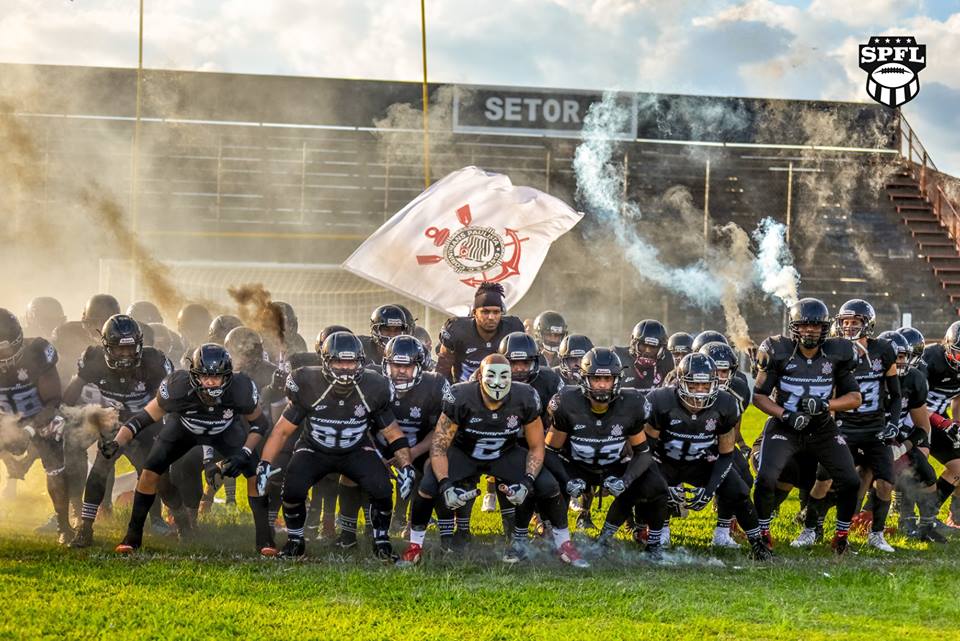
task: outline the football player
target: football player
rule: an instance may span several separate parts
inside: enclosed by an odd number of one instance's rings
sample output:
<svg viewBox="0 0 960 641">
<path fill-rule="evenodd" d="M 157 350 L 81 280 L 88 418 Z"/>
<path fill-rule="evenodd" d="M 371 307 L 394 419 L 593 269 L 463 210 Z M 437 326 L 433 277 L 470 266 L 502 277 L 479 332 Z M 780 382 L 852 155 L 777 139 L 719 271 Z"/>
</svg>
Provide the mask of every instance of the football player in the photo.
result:
<svg viewBox="0 0 960 641">
<path fill-rule="evenodd" d="M 140 325 L 142 329 L 145 324 L 163 323 L 163 318 L 158 308 L 152 302 L 146 301 L 138 301 L 131 304 L 125 313 L 136 320 Z"/>
<path fill-rule="evenodd" d="M 185 356 L 181 364 L 189 369 L 189 361 L 187 357 L 192 355 L 196 347 L 202 344 L 206 338 L 207 333 L 212 320 L 211 313 L 201 304 L 187 304 L 180 309 L 177 318 L 177 330 L 183 343 Z"/>
<path fill-rule="evenodd" d="M 850 523 L 856 508 L 860 480 L 851 454 L 830 413 L 851 411 L 860 406 L 862 397 L 854 375 L 858 360 L 854 345 L 844 338 L 828 338 L 832 320 L 825 304 L 816 298 L 803 298 L 789 308 L 789 336 L 773 336 L 765 339 L 758 351 L 758 376 L 753 398 L 754 406 L 771 417 L 764 428 L 754 492 L 754 499 L 765 541 L 770 545 L 769 526 L 776 503 L 777 483 L 784 468 L 797 452 L 810 452 L 829 475 L 838 496 L 836 529 L 832 545 L 838 555 L 847 550 Z"/>
<path fill-rule="evenodd" d="M 661 388 L 647 394 L 645 406 L 646 433 L 660 462 L 660 470 L 666 480 L 675 503 L 692 510 L 701 510 L 716 496 L 719 503 L 728 505 L 746 534 L 751 548 L 751 556 L 758 560 L 767 560 L 772 556 L 762 537 L 756 511 L 750 499 L 748 486 L 733 468 L 736 447 L 735 428 L 742 414 L 734 396 L 719 388 L 716 366 L 711 358 L 701 353 L 693 353 L 684 357 L 678 367 L 676 387 Z M 693 485 L 692 492 L 685 489 L 684 484 Z M 654 537 L 655 533 L 652 528 L 649 536 Z"/>
<path fill-rule="evenodd" d="M 411 335 L 416 328 L 408 324 L 408 319 L 406 314 L 400 306 L 389 304 L 377 307 L 371 314 L 370 325 L 370 335 L 359 337 L 364 346 L 365 357 L 368 365 L 377 368 L 381 366 L 386 344 L 394 337 L 401 335 Z"/>
<path fill-rule="evenodd" d="M 636 324 L 632 331 L 630 345 L 627 349 L 620 347 L 614 348 L 625 367 L 622 386 L 637 389 L 645 394 L 662 385 L 666 376 L 673 368 L 673 360 L 666 348 L 668 338 L 665 327 L 659 321 L 648 319 Z"/>
<path fill-rule="evenodd" d="M 26 336 L 41 337 L 47 340 L 51 340 L 55 329 L 67 321 L 60 302 L 56 298 L 48 297 L 38 297 L 31 300 L 28 305 L 25 314 L 23 331 Z"/>
<path fill-rule="evenodd" d="M 506 315 L 503 287 L 496 283 L 484 283 L 478 287 L 474 300 L 472 315 L 468 317 L 450 318 L 444 325 L 440 333 L 440 349 L 436 371 L 453 383 L 467 381 L 479 365 L 482 359 L 488 355 L 496 352 L 502 338 L 511 332 L 524 331 L 523 322 L 518 317 Z"/>
<path fill-rule="evenodd" d="M 173 372 L 173 366 L 164 354 L 151 347 L 144 347 L 140 325 L 131 316 L 116 315 L 108 318 L 101 331 L 101 346 L 87 348 L 80 359 L 77 372 L 63 393 L 63 402 L 67 405 L 84 405 L 93 402 L 117 410 L 119 421 L 124 422 L 137 412 L 141 411 L 156 394 L 162 380 Z M 99 434 L 101 447 L 90 470 L 85 484 L 80 526 L 70 545 L 77 548 L 89 547 L 93 542 L 93 528 L 97 513 L 107 488 L 108 475 L 115 465 L 117 453 L 123 453 L 139 473 L 161 425 L 155 423 L 146 427 L 121 451 L 113 452 L 111 442 L 118 425 L 114 425 L 110 432 Z M 183 523 L 184 514 L 176 514 L 180 506 L 179 496 L 165 477 L 160 488 L 164 501 Z M 92 399 L 88 390 L 91 385 L 97 392 Z"/>
<path fill-rule="evenodd" d="M 279 332 L 283 335 L 277 336 L 272 332 L 265 332 L 263 338 L 268 359 L 272 362 L 280 363 L 285 362 L 290 354 L 307 352 L 307 344 L 305 340 L 299 333 L 299 321 L 294 309 L 289 303 L 278 301 L 271 301 L 270 306 L 275 316 L 279 319 Z"/>
<path fill-rule="evenodd" d="M 363 348 L 359 338 L 347 332 L 335 332 L 326 338 L 320 351 L 321 366 L 300 368 L 291 372 L 286 383 L 288 404 L 267 440 L 257 472 L 257 481 L 261 495 L 275 470 L 273 463 L 287 439 L 303 424 L 302 432 L 286 471 L 282 498 L 288 537 L 281 554 L 285 558 L 299 558 L 305 554 L 304 531 L 307 493 L 315 483 L 332 472 L 337 472 L 355 482 L 370 497 L 375 556 L 386 561 L 395 560 L 388 533 L 392 511 L 392 487 L 390 475 L 371 441 L 371 432 L 382 429 L 390 455 L 396 461 L 399 495 L 406 498 L 412 489 L 416 475 L 410 459 L 408 443 L 393 414 L 393 391 L 390 383 L 382 376 L 364 368 Z"/>
<path fill-rule="evenodd" d="M 549 404 L 551 423 L 546 439 L 548 468 L 554 474 L 568 498 L 577 498 L 589 487 L 602 487 L 614 497 L 597 542 L 606 547 L 636 507 L 649 529 L 646 551 L 655 556 L 660 554 L 659 535 L 668 510 L 667 499 L 667 486 L 656 465 L 652 465 L 650 448 L 644 433 L 644 401 L 641 393 L 631 389 L 621 390 L 620 383 L 623 369 L 618 356 L 610 348 L 592 348 L 583 358 L 579 387 L 567 386 L 553 397 Z"/>
<path fill-rule="evenodd" d="M 558 374 L 565 385 L 579 385 L 580 375 L 580 362 L 585 354 L 594 347 L 592 342 L 587 336 L 580 334 L 569 334 L 561 341 L 558 351 L 558 357 L 559 363 L 553 369 Z"/>
<path fill-rule="evenodd" d="M 225 337 L 232 329 L 243 326 L 243 322 L 238 317 L 227 314 L 216 316 L 212 321 L 208 328 L 205 342 L 210 343 L 214 343 L 220 345 L 224 345 Z"/>
<path fill-rule="evenodd" d="M 194 350 L 189 371 L 176 370 L 160 383 L 156 396 L 142 409 L 126 420 L 113 440 L 103 444 L 101 451 L 109 458 L 128 444 L 145 428 L 163 419 L 163 425 L 147 456 L 135 490 L 132 512 L 126 535 L 116 549 L 117 553 L 130 554 L 141 547 L 145 519 L 155 499 L 160 478 L 172 463 L 198 445 L 210 445 L 226 458 L 221 472 L 226 476 L 244 475 L 248 480 L 248 494 L 256 531 L 256 544 L 261 553 L 275 550 L 268 527 L 265 501 L 258 501 L 255 478 L 256 461 L 254 450 L 269 425 L 259 406 L 259 391 L 249 376 L 234 372 L 230 355 L 221 345 L 204 344 Z"/>
<path fill-rule="evenodd" d="M 424 371 L 433 372 L 436 368 L 436 362 L 433 341 L 428 331 L 423 326 L 414 326 L 413 336 L 419 340 L 424 349 L 425 355 L 425 360 L 423 365 Z"/>
<path fill-rule="evenodd" d="M 561 343 L 568 333 L 566 321 L 557 311 L 543 311 L 535 318 L 532 325 L 533 335 L 536 341 L 544 361 L 544 366 L 553 367 L 559 364 L 558 350 Z"/>
<path fill-rule="evenodd" d="M 16 420 L 16 431 L 5 447 L 16 455 L 22 454 L 30 444 L 36 449 L 46 474 L 47 487 L 56 515 L 58 542 L 66 545 L 74 535 L 69 520 L 69 501 L 65 471 L 63 433 L 64 421 L 58 412 L 61 399 L 60 377 L 57 371 L 58 353 L 46 339 L 35 337 L 25 338 L 19 320 L 7 309 L 0 309 L 0 418 Z"/>
<path fill-rule="evenodd" d="M 685 332 L 678 332 L 669 336 L 667 343 L 667 349 L 673 358 L 674 368 L 678 367 L 680 360 L 687 354 L 692 353 L 693 337 Z"/>
<path fill-rule="evenodd" d="M 401 557 L 405 564 L 415 564 L 421 560 L 426 528 L 435 505 L 454 511 L 463 507 L 477 494 L 475 487 L 480 474 L 488 474 L 501 481 L 501 488 L 518 511 L 517 523 L 528 522 L 533 506 L 528 497 L 535 499 L 539 513 L 551 523 L 553 540 L 562 561 L 580 567 L 588 566 L 570 539 L 565 506 L 557 481 L 543 466 L 545 452 L 540 400 L 535 390 L 529 385 L 512 382 L 510 362 L 501 354 L 490 354 L 481 361 L 479 380 L 453 385 L 443 400 L 443 410 L 435 430 L 431 447 L 430 465 L 412 502 L 410 544 Z M 525 531 L 516 535 L 503 558 L 506 563 L 516 563 L 528 558 Z M 521 432 L 526 439 L 529 450 L 516 445 Z"/>
</svg>

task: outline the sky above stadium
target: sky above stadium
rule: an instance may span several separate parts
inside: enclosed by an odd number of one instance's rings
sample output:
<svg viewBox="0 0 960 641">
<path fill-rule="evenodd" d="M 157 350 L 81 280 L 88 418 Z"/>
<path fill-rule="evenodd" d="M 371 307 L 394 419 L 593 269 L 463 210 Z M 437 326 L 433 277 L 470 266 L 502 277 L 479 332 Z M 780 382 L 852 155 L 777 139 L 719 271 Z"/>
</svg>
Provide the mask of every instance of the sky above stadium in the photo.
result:
<svg viewBox="0 0 960 641">
<path fill-rule="evenodd" d="M 864 72 L 857 65 L 857 46 L 873 35 L 911 35 L 927 47 L 927 68 L 920 73 L 921 91 L 903 110 L 940 168 L 960 176 L 960 4 L 951 0 L 751 0 L 744 2 L 668 0 L 498 0 L 492 4 L 463 0 L 427 0 L 428 61 L 431 81 L 444 82 L 806 99 L 867 101 Z M 421 78 L 419 1 L 415 0 L 170 0 L 146 1 L 144 60 L 145 67 L 261 74 L 413 80 Z M 137 0 L 0 0 L 0 62 L 128 67 L 137 65 Z"/>
</svg>

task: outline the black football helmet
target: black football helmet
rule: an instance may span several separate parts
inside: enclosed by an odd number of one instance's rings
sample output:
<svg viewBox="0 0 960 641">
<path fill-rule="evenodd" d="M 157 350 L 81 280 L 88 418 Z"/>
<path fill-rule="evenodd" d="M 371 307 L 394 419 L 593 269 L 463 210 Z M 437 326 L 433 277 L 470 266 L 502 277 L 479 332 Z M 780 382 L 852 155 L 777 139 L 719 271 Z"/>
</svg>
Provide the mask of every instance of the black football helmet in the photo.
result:
<svg viewBox="0 0 960 641">
<path fill-rule="evenodd" d="M 872 336 L 875 327 L 876 315 L 874 308 L 867 302 L 861 299 L 851 299 L 841 305 L 835 317 L 835 332 L 837 336 L 841 336 L 851 340 Z M 842 323 L 843 319 L 854 319 L 860 321 L 860 325 L 844 329 Z"/>
<path fill-rule="evenodd" d="M 153 323 L 149 326 L 154 330 L 155 338 L 155 348 L 162 352 L 174 363 L 178 363 L 183 354 L 185 348 L 179 335 L 171 330 L 161 323 Z"/>
<path fill-rule="evenodd" d="M 419 326 L 415 326 L 413 335 L 419 340 L 424 349 L 425 355 L 425 359 L 423 367 L 425 371 L 434 371 L 436 364 L 433 352 L 433 341 L 426 328 Z"/>
<path fill-rule="evenodd" d="M 511 377 L 513 381 L 528 383 L 535 379 L 539 373 L 540 364 L 539 360 L 540 356 L 537 344 L 533 337 L 520 331 L 508 334 L 501 340 L 498 351 L 510 361 L 512 370 Z M 526 370 L 519 370 L 514 367 L 514 363 L 529 363 Z"/>
<path fill-rule="evenodd" d="M 645 319 L 636 324 L 632 331 L 629 352 L 631 356 L 635 359 L 637 364 L 643 367 L 650 367 L 656 364 L 666 348 L 668 339 L 666 329 L 659 321 L 651 319 Z"/>
<path fill-rule="evenodd" d="M 230 330 L 226 335 L 222 344 L 237 362 L 238 369 L 244 369 L 264 359 L 263 341 L 259 333 L 247 327 L 239 326 Z"/>
<path fill-rule="evenodd" d="M 321 347 L 320 354 L 322 372 L 328 383 L 342 390 L 351 388 L 359 382 L 363 375 L 365 360 L 365 356 L 363 346 L 359 338 L 352 333 L 340 331 L 331 334 L 325 339 Z"/>
<path fill-rule="evenodd" d="M 398 305 L 388 304 L 376 308 L 371 315 L 370 323 L 371 327 L 371 335 L 382 348 L 392 337 L 404 334 L 411 335 L 415 328 L 408 324 L 408 315 Z"/>
<path fill-rule="evenodd" d="M 143 345 L 150 347 L 155 347 L 155 333 L 152 327 L 148 324 L 144 323 L 142 324 L 138 323 L 140 327 L 143 337 Z"/>
<path fill-rule="evenodd" d="M 725 390 L 729 389 L 731 383 L 739 368 L 739 360 L 735 351 L 728 344 L 719 342 L 710 342 L 700 348 L 699 353 L 707 356 L 711 358 L 716 366 L 718 379 L 719 388 Z"/>
<path fill-rule="evenodd" d="M 708 408 L 714 404 L 720 390 L 716 363 L 707 355 L 697 351 L 684 357 L 677 369 L 677 390 L 680 397 L 691 409 L 700 410 Z M 706 391 L 694 390 L 691 386 L 696 384 L 708 384 Z"/>
<path fill-rule="evenodd" d="M 720 332 L 713 330 L 705 330 L 695 336 L 692 342 L 691 348 L 692 352 L 699 352 L 706 343 L 717 342 L 730 345 L 728 339 Z"/>
<path fill-rule="evenodd" d="M 619 357 L 612 349 L 604 347 L 593 347 L 581 358 L 580 371 L 580 387 L 583 394 L 588 398 L 598 403 L 608 403 L 618 397 L 620 393 L 623 371 L 623 367 Z M 601 390 L 593 387 L 591 379 L 600 376 L 613 376 L 613 384 L 610 390 Z"/>
<path fill-rule="evenodd" d="M 947 328 L 943 342 L 946 359 L 952 368 L 956 370 L 960 370 L 960 321 L 955 321 Z"/>
<path fill-rule="evenodd" d="M 110 317 L 104 324 L 100 332 L 105 361 L 109 368 L 117 370 L 129 370 L 139 366 L 142 356 L 144 339 L 140 325 L 135 319 L 127 315 L 119 314 Z"/>
<path fill-rule="evenodd" d="M 0 308 L 0 369 L 6 369 L 14 365 L 23 349 L 24 339 L 22 327 L 16 316 L 7 309 Z"/>
<path fill-rule="evenodd" d="M 416 386 L 422 379 L 426 357 L 426 353 L 422 344 L 416 337 L 409 335 L 400 335 L 389 340 L 385 348 L 382 363 L 383 374 L 390 380 L 397 391 L 403 393 Z M 413 366 L 413 373 L 409 377 L 400 375 L 392 368 L 396 365 L 408 365 Z"/>
<path fill-rule="evenodd" d="M 352 330 L 342 325 L 331 325 L 323 328 L 319 333 L 315 342 L 315 351 L 319 354 L 322 348 L 324 341 L 332 334 L 336 332 L 344 332 L 353 334 Z"/>
<path fill-rule="evenodd" d="M 220 345 L 209 343 L 196 347 L 193 353 L 189 372 L 191 382 L 199 398 L 208 405 L 214 405 L 219 403 L 225 391 L 232 381 L 233 371 L 232 359 L 226 349 Z M 221 377 L 221 382 L 218 386 L 207 387 L 202 384 L 201 377 Z"/>
<path fill-rule="evenodd" d="M 667 345 L 667 349 L 671 354 L 673 358 L 675 368 L 683 356 L 693 351 L 693 338 L 689 333 L 683 332 L 678 332 L 673 334 L 668 338 Z"/>
<path fill-rule="evenodd" d="M 829 333 L 832 322 L 827 306 L 817 298 L 804 298 L 791 305 L 788 314 L 788 325 L 791 338 L 807 349 L 813 349 L 823 344 Z M 800 327 L 806 325 L 817 325 L 821 328 L 819 334 L 815 336 L 801 336 Z"/>
<path fill-rule="evenodd" d="M 917 329 L 910 327 L 902 327 L 895 331 L 904 336 L 910 346 L 911 350 L 908 356 L 908 362 L 911 367 L 917 367 L 922 359 L 922 354 L 925 347 L 925 339 L 922 333 Z"/>
<path fill-rule="evenodd" d="M 121 314 L 120 306 L 116 298 L 108 294 L 98 294 L 91 297 L 85 304 L 82 312 L 81 321 L 91 332 L 98 332 L 110 317 L 116 315 Z"/>
<path fill-rule="evenodd" d="M 279 315 L 282 320 L 282 328 L 284 337 L 288 336 L 292 336 L 298 333 L 299 327 L 299 321 L 294 309 L 289 303 L 281 301 L 272 301 L 270 305 Z"/>
<path fill-rule="evenodd" d="M 896 354 L 896 363 L 898 374 L 903 377 L 909 370 L 910 365 L 909 360 L 912 352 L 912 348 L 908 341 L 901 333 L 892 330 L 883 332 L 876 338 L 890 342 Z"/>
<path fill-rule="evenodd" d="M 126 314 L 134 318 L 137 322 L 141 324 L 141 328 L 145 324 L 162 323 L 163 319 L 159 309 L 152 302 L 146 301 L 138 301 L 131 304 L 127 309 Z"/>
<path fill-rule="evenodd" d="M 568 334 L 561 342 L 558 349 L 559 367 L 562 374 L 568 379 L 580 380 L 580 366 L 583 356 L 594 347 L 592 342 L 587 336 L 580 334 Z"/>
<path fill-rule="evenodd" d="M 243 325 L 241 319 L 232 315 L 225 314 L 218 316 L 212 320 L 208 328 L 207 335 L 207 342 L 223 345 L 227 334 L 232 330 Z"/>
<path fill-rule="evenodd" d="M 26 327 L 33 333 L 30 335 L 38 335 L 48 338 L 52 336 L 53 330 L 67 321 L 61 304 L 57 299 L 50 297 L 38 297 L 31 300 L 28 304 L 24 318 Z"/>
<path fill-rule="evenodd" d="M 412 312 L 405 306 L 398 303 L 393 304 L 400 309 L 404 314 L 407 320 L 407 325 L 412 328 L 416 326 L 417 318 L 415 318 Z"/>
<path fill-rule="evenodd" d="M 533 323 L 533 335 L 542 350 L 551 353 L 557 353 L 561 342 L 568 332 L 567 324 L 562 315 L 554 311 L 543 311 L 535 319 Z"/>
<path fill-rule="evenodd" d="M 186 344 L 201 342 L 205 337 L 212 319 L 210 312 L 204 306 L 197 304 L 188 304 L 181 308 L 178 314 L 177 321 L 177 330 L 180 335 Z"/>
</svg>

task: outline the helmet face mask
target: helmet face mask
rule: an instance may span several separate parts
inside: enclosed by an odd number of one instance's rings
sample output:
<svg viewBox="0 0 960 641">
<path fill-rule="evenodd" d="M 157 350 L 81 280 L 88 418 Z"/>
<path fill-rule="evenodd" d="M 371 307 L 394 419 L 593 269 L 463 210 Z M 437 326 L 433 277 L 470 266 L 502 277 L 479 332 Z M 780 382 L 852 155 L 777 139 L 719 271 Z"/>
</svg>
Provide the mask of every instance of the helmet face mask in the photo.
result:
<svg viewBox="0 0 960 641">
<path fill-rule="evenodd" d="M 734 377 L 739 368 L 739 364 L 736 352 L 728 344 L 719 342 L 710 342 L 702 346 L 698 353 L 707 356 L 713 361 L 716 368 L 716 373 L 719 390 L 729 390 Z"/>
<path fill-rule="evenodd" d="M 23 348 L 23 333 L 11 340 L 0 340 L 0 369 L 6 369 L 13 366 L 16 362 Z"/>
<path fill-rule="evenodd" d="M 143 333 L 138 323 L 131 316 L 119 314 L 110 317 L 103 325 L 100 332 L 105 361 L 108 367 L 115 370 L 129 370 L 138 367 L 141 361 L 143 349 Z"/>
<path fill-rule="evenodd" d="M 580 362 L 583 357 L 593 346 L 592 341 L 587 337 L 583 335 L 573 334 L 568 334 L 561 342 L 558 349 L 559 367 L 562 374 L 569 380 L 580 380 Z"/>
<path fill-rule="evenodd" d="M 821 301 L 814 298 L 805 298 L 798 301 L 791 306 L 789 312 L 789 327 L 791 338 L 806 349 L 814 349 L 820 346 L 826 339 L 832 323 L 827 306 Z"/>
<path fill-rule="evenodd" d="M 512 380 L 527 383 L 535 379 L 539 372 L 540 365 L 539 361 L 540 357 L 538 346 L 533 337 L 522 332 L 513 332 L 502 339 L 498 349 L 499 353 L 506 357 L 510 364 L 512 372 Z"/>
<path fill-rule="evenodd" d="M 636 366 L 643 368 L 649 368 L 654 366 L 666 347 L 668 338 L 664 326 L 659 321 L 648 319 L 639 322 L 632 330 L 629 351 L 630 355 L 635 359 Z"/>
<path fill-rule="evenodd" d="M 394 337 L 412 333 L 413 327 L 408 326 L 408 318 L 403 309 L 396 305 L 382 305 L 374 310 L 371 316 L 371 335 L 382 348 Z"/>
<path fill-rule="evenodd" d="M 567 325 L 565 320 L 558 312 L 552 311 L 544 311 L 535 318 L 533 325 L 533 335 L 542 350 L 549 353 L 554 354 L 558 352 L 560 344 L 567 335 Z"/>
<path fill-rule="evenodd" d="M 687 407 L 694 411 L 698 411 L 708 408 L 714 404 L 720 390 L 716 364 L 710 357 L 700 353 L 695 353 L 684 357 L 678 369 L 677 378 L 677 391 L 680 398 Z"/>
<path fill-rule="evenodd" d="M 390 340 L 387 344 L 382 364 L 382 372 L 391 382 L 397 392 L 401 394 L 415 387 L 422 379 L 426 359 L 424 347 L 415 337 L 407 335 L 401 335 Z"/>
<path fill-rule="evenodd" d="M 609 349 L 602 348 L 593 348 L 586 353 L 581 361 L 580 370 L 581 374 L 579 382 L 582 394 L 594 403 L 603 404 L 609 403 L 619 397 L 623 372 L 623 368 L 620 360 L 616 353 Z"/>
<path fill-rule="evenodd" d="M 346 392 L 353 388 L 362 378 L 364 370 L 365 358 L 362 345 L 355 335 L 345 332 L 333 332 L 324 342 L 320 350 L 321 362 L 321 369 L 327 381 L 339 391 Z"/>
<path fill-rule="evenodd" d="M 871 305 L 862 299 L 852 299 L 842 304 L 835 318 L 837 334 L 851 340 L 857 340 L 861 338 L 872 336 L 875 325 L 876 317 L 875 311 Z"/>
<path fill-rule="evenodd" d="M 909 327 L 902 327 L 895 331 L 904 337 L 910 348 L 908 355 L 908 362 L 911 367 L 917 367 L 922 360 L 922 356 L 925 345 L 925 340 L 922 334 L 916 329 Z"/>
</svg>

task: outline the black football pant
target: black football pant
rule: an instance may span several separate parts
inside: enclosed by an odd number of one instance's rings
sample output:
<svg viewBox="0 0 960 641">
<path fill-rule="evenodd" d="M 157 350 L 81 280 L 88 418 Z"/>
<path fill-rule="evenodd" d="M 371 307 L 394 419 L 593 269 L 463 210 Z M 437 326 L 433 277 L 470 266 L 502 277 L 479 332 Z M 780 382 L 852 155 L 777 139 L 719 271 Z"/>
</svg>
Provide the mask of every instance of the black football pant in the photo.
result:
<svg viewBox="0 0 960 641">
<path fill-rule="evenodd" d="M 55 511 L 59 530 L 63 532 L 70 530 L 68 481 L 65 471 L 64 444 L 62 439 L 46 438 L 38 434 L 31 438 L 31 444 L 35 449 L 40 459 L 45 472 L 47 489 Z"/>
<path fill-rule="evenodd" d="M 317 450 L 301 439 L 296 445 L 285 476 L 282 493 L 282 502 L 289 538 L 303 538 L 306 515 L 306 501 L 309 490 L 330 473 L 342 474 L 354 482 L 369 496 L 371 504 L 371 518 L 375 542 L 385 542 L 389 540 L 388 533 L 392 511 L 393 487 L 389 471 L 372 445 L 364 445 L 344 453 L 328 453 Z"/>
<path fill-rule="evenodd" d="M 798 433 L 777 419 L 770 418 L 764 428 L 754 489 L 754 500 L 758 516 L 764 528 L 768 528 L 776 503 L 776 484 L 783 470 L 797 453 L 808 453 L 813 457 L 806 460 L 819 462 L 833 481 L 833 488 L 837 494 L 837 530 L 847 531 L 856 508 L 859 488 L 859 479 L 851 452 L 832 419 L 812 433 Z"/>
<path fill-rule="evenodd" d="M 757 511 L 750 500 L 749 487 L 738 472 L 731 469 L 721 483 L 715 493 L 718 509 L 722 507 L 735 515 L 740 525 L 749 538 L 759 534 L 759 525 Z M 660 464 L 660 471 L 671 488 L 685 483 L 700 488 L 707 487 L 713 473 L 714 463 L 703 460 L 693 461 L 678 461 L 664 457 Z"/>
</svg>

